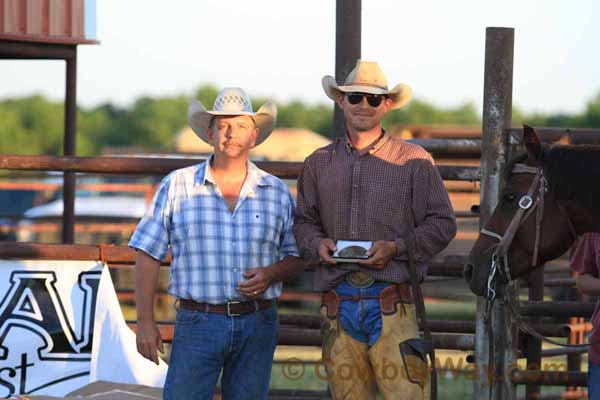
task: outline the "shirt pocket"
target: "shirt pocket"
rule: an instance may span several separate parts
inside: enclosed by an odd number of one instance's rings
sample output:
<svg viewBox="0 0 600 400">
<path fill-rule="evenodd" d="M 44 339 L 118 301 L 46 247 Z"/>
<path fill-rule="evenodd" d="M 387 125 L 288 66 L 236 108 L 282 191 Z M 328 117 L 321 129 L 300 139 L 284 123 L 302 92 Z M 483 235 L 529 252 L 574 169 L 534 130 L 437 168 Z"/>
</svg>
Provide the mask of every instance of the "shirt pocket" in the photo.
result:
<svg viewBox="0 0 600 400">
<path fill-rule="evenodd" d="M 270 249 L 278 248 L 279 244 L 279 238 L 281 230 L 282 222 L 281 218 L 274 213 L 266 212 L 253 212 L 251 215 L 251 236 L 249 240 L 254 243 L 258 243 L 262 248 L 266 247 Z"/>
</svg>

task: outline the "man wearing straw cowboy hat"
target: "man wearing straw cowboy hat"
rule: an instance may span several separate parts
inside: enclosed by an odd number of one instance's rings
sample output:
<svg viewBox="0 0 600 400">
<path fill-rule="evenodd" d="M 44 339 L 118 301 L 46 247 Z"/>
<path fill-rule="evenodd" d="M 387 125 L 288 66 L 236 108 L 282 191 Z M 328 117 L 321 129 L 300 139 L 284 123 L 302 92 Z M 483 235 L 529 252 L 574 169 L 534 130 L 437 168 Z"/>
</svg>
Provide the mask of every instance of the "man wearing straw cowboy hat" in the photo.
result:
<svg viewBox="0 0 600 400">
<path fill-rule="evenodd" d="M 322 292 L 323 342 L 323 357 L 333 399 L 375 399 L 376 385 L 386 399 L 416 399 L 429 398 L 429 386 L 424 343 L 419 338 L 415 307 L 415 289 L 426 273 L 426 266 L 433 256 L 447 246 L 457 231 L 454 214 L 441 178 L 430 155 L 420 147 L 389 136 L 382 128 L 381 120 L 388 111 L 402 107 L 411 99 L 411 89 L 402 83 L 389 90 L 384 76 L 376 62 L 359 61 L 340 87 L 332 76 L 323 77 L 322 83 L 325 93 L 340 106 L 345 115 L 346 131 L 331 144 L 314 152 L 306 160 L 298 184 L 298 195 L 294 231 L 300 252 L 306 260 L 321 261 L 315 272 L 314 288 Z M 336 261 L 337 240 L 364 241 L 371 246 L 363 259 Z"/>
<path fill-rule="evenodd" d="M 212 399 L 220 372 L 222 399 L 267 399 L 272 359 L 278 336 L 278 320 L 276 300 L 281 293 L 281 283 L 302 268 L 292 231 L 294 201 L 286 185 L 279 179 L 261 170 L 247 159 L 250 149 L 264 141 L 272 131 L 276 116 L 276 106 L 267 102 L 254 114 L 250 99 L 241 88 L 226 88 L 219 93 L 210 112 L 197 101 L 191 103 L 188 112 L 190 126 L 199 137 L 213 146 L 214 152 L 210 159 L 197 165 L 174 171 L 164 178 L 150 206 L 128 244 L 138 250 L 136 264 L 137 342 L 138 352 L 157 363 L 157 350 L 162 351 L 162 343 L 153 314 L 153 297 L 157 282 L 160 260 L 164 260 L 170 246 L 171 254 L 169 293 L 177 299 L 177 317 L 164 393 L 164 399 Z"/>
</svg>

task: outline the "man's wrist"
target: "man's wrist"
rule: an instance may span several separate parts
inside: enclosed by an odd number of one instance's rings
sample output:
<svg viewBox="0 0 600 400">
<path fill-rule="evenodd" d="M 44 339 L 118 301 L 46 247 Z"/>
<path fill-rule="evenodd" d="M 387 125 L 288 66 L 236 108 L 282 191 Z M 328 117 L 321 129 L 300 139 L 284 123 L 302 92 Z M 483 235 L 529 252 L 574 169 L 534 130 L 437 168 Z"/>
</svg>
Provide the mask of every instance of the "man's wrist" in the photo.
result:
<svg viewBox="0 0 600 400">
<path fill-rule="evenodd" d="M 139 314 L 138 313 L 137 319 L 137 323 L 146 323 L 150 322 L 154 323 L 155 322 L 154 317 L 153 315 Z"/>
<path fill-rule="evenodd" d="M 327 238 L 321 237 L 317 237 L 313 239 L 311 247 L 312 249 L 312 258 L 318 260 L 320 260 L 319 251 L 320 245 L 322 241 Z"/>
<path fill-rule="evenodd" d="M 398 250 L 397 252 L 398 247 L 395 241 L 389 241 L 389 243 L 393 252 L 395 258 L 398 252 Z"/>
<path fill-rule="evenodd" d="M 268 285 L 270 285 L 274 282 L 280 280 L 279 278 L 278 280 L 278 273 L 277 268 L 274 264 L 270 266 L 266 267 L 263 268 L 263 274 Z"/>
</svg>

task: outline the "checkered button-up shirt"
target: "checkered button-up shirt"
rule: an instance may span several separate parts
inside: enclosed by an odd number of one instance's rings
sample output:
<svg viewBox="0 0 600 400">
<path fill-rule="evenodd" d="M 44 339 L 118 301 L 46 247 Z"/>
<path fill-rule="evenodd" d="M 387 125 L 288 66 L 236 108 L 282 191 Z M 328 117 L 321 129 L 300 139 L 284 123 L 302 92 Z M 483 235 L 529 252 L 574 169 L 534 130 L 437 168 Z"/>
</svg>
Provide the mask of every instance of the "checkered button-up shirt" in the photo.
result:
<svg viewBox="0 0 600 400">
<path fill-rule="evenodd" d="M 139 224 L 128 245 L 143 251 L 158 260 L 164 260 L 170 245 L 172 256 L 170 274 L 169 293 L 175 297 L 216 304 L 245 299 L 237 290 L 237 285 L 245 279 L 243 273 L 252 267 L 265 267 L 275 263 L 290 255 L 298 255 L 292 228 L 295 203 L 287 187 L 280 179 L 261 170 L 249 161 L 248 170 L 234 213 L 230 211 L 213 178 L 212 178 L 208 161 L 197 165 L 174 171 L 164 178 L 149 208 Z M 265 299 L 277 298 L 281 293 L 281 283 L 273 283 L 261 296 Z"/>
</svg>

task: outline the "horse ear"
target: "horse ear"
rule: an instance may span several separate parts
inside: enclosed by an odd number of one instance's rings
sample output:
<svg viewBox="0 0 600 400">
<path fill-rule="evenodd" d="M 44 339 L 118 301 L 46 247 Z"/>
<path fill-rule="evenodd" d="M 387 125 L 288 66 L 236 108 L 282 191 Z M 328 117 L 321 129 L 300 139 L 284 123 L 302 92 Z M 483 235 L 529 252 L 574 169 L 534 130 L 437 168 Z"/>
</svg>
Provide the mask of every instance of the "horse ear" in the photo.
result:
<svg viewBox="0 0 600 400">
<path fill-rule="evenodd" d="M 539 160 L 542 153 L 542 145 L 538 135 L 532 127 L 524 124 L 523 127 L 523 141 L 525 145 L 530 160 L 536 161 Z"/>
</svg>

